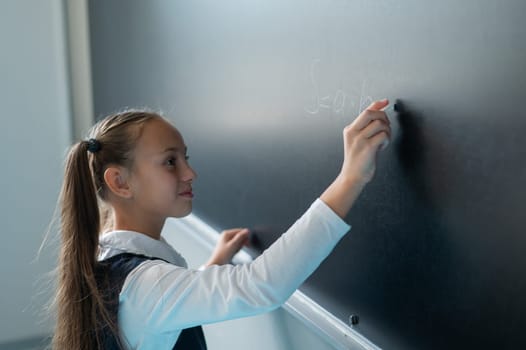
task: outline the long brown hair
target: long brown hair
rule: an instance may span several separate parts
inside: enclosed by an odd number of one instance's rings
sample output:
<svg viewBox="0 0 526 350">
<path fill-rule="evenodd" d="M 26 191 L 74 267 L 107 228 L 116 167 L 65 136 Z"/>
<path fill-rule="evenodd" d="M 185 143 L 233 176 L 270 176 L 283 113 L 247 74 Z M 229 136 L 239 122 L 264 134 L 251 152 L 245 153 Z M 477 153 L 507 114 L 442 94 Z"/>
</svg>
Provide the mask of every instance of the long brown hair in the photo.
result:
<svg viewBox="0 0 526 350">
<path fill-rule="evenodd" d="M 102 210 L 108 192 L 102 175 L 109 165 L 119 165 L 131 169 L 133 162 L 133 152 L 135 144 L 141 133 L 144 124 L 149 120 L 160 115 L 144 110 L 128 110 L 107 117 L 94 125 L 88 137 L 98 141 L 100 149 L 93 152 L 88 141 L 80 141 L 71 147 L 66 159 L 64 178 L 59 200 L 61 213 L 60 218 L 61 248 L 59 256 L 58 283 L 54 301 L 57 311 L 57 319 L 52 344 L 54 350 L 90 350 L 102 348 L 102 328 L 109 327 L 118 340 L 117 325 L 104 306 L 104 298 L 97 286 L 96 275 L 99 235 L 103 226 L 108 226 L 109 213 Z"/>
</svg>

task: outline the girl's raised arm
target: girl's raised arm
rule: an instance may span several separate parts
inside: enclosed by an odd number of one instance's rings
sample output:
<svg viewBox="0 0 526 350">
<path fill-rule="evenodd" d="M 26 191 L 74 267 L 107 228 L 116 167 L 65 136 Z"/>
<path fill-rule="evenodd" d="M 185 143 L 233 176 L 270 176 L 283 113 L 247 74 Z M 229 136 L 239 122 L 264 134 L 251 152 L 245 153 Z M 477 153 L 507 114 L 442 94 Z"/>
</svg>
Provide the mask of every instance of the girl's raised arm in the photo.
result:
<svg viewBox="0 0 526 350">
<path fill-rule="evenodd" d="M 367 183 L 371 181 L 374 175 L 376 168 L 376 160 L 378 151 L 387 147 L 390 141 L 391 130 L 390 123 L 384 110 L 389 103 L 388 99 L 374 102 L 356 118 L 356 120 L 345 128 L 343 132 L 344 148 L 344 158 L 341 171 L 339 175 L 320 197 L 332 210 L 342 218 L 346 216 L 355 201 Z"/>
<path fill-rule="evenodd" d="M 157 261 L 145 262 L 129 274 L 120 296 L 120 312 L 124 334 L 133 345 L 145 340 L 140 337 L 151 335 L 150 341 L 157 341 L 160 333 L 169 337 L 176 330 L 212 322 L 248 316 L 271 310 L 281 305 L 308 277 L 330 253 L 338 242 L 350 228 L 342 219 L 347 213 L 363 188 L 372 178 L 375 172 L 377 154 L 380 148 L 387 146 L 390 136 L 389 122 L 383 110 L 387 105 L 388 100 L 375 102 L 344 130 L 344 158 L 341 171 L 335 180 L 299 219 L 275 242 L 262 254 L 251 263 L 242 265 L 211 266 L 200 272 Z M 135 333 L 136 329 L 143 329 L 147 332 L 142 335 Z"/>
</svg>

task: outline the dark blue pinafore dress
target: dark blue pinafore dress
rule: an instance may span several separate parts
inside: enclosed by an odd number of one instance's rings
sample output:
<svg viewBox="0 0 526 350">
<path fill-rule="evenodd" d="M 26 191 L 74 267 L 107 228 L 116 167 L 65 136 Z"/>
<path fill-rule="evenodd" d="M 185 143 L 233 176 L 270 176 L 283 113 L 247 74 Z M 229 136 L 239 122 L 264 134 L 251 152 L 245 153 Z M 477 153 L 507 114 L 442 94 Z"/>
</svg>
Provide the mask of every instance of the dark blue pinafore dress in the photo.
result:
<svg viewBox="0 0 526 350">
<path fill-rule="evenodd" d="M 98 283 L 98 287 L 105 300 L 105 304 L 111 316 L 114 317 L 115 324 L 118 324 L 117 320 L 119 301 L 119 295 L 128 274 L 140 264 L 147 260 L 164 260 L 159 258 L 154 258 L 131 253 L 122 253 L 105 260 L 99 262 L 95 275 Z M 206 350 L 207 348 L 201 325 L 183 330 L 173 347 L 174 350 Z M 101 336 L 104 346 L 104 350 L 120 350 L 119 342 L 115 337 L 108 327 L 103 327 Z"/>
</svg>

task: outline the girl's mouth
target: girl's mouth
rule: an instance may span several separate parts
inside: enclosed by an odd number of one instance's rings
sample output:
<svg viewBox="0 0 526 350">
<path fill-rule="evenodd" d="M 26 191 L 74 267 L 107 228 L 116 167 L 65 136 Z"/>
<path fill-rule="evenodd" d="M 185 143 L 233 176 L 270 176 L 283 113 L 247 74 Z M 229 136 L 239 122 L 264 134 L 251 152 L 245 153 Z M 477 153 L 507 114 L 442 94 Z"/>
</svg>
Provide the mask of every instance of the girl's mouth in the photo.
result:
<svg viewBox="0 0 526 350">
<path fill-rule="evenodd" d="M 191 191 L 185 191 L 187 192 L 183 192 L 179 194 L 180 196 L 188 198 L 193 198 L 194 196 L 193 192 Z"/>
</svg>

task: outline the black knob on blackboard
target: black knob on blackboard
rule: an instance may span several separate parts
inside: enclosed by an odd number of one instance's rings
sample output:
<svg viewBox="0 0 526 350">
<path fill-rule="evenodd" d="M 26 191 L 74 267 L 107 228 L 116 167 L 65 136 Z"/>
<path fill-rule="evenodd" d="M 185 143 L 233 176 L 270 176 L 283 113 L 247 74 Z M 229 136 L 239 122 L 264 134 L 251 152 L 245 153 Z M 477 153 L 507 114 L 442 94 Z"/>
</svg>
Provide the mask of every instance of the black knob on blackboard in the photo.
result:
<svg viewBox="0 0 526 350">
<path fill-rule="evenodd" d="M 359 319 L 358 315 L 351 315 L 349 318 L 349 324 L 352 326 L 354 326 L 358 324 L 359 323 Z"/>
</svg>

